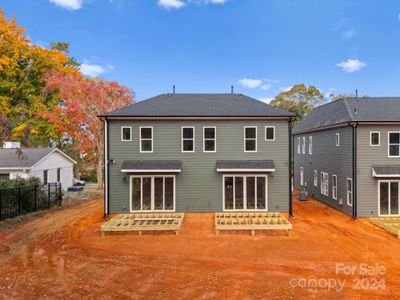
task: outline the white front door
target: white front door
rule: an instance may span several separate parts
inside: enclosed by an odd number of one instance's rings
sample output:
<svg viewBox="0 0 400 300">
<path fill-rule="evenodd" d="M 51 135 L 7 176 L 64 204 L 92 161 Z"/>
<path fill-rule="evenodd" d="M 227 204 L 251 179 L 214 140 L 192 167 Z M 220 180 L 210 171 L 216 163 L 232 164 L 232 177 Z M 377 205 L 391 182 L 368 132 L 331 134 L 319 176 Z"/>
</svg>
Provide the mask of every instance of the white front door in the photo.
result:
<svg viewBox="0 0 400 300">
<path fill-rule="evenodd" d="M 400 181 L 383 180 L 378 182 L 378 196 L 379 216 L 396 216 L 400 215 L 399 207 L 400 189 L 399 190 L 400 185 Z"/>
</svg>

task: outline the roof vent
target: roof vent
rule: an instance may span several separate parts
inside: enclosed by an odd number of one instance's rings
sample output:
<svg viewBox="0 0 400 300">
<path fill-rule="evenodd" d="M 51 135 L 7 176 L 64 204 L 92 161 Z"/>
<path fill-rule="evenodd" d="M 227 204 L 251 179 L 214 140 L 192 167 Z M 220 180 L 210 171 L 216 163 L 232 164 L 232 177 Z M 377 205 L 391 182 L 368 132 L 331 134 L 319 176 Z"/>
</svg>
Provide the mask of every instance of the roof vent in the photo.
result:
<svg viewBox="0 0 400 300">
<path fill-rule="evenodd" d="M 173 95 L 175 95 L 175 85 L 173 85 Z"/>
<path fill-rule="evenodd" d="M 234 94 L 234 86 L 231 86 L 231 94 Z"/>
</svg>

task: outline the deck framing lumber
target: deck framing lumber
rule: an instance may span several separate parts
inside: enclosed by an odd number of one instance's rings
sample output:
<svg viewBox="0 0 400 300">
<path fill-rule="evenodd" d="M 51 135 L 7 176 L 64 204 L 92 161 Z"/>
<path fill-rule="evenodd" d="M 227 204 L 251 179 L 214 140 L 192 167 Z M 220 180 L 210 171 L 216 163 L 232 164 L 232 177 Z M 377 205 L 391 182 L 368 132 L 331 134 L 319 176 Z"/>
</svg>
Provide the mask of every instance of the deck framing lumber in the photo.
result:
<svg viewBox="0 0 400 300">
<path fill-rule="evenodd" d="M 400 239 L 400 217 L 379 217 L 375 218 L 370 218 L 369 221 L 373 224 L 387 231 L 396 236 Z"/>
</svg>

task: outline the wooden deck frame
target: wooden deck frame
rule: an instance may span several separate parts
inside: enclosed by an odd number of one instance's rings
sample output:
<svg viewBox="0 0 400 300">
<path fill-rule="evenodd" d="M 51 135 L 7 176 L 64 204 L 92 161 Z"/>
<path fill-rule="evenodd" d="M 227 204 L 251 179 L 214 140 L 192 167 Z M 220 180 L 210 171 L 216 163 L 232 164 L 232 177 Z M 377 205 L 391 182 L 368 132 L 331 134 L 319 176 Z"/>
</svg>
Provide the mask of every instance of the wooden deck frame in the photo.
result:
<svg viewBox="0 0 400 300">
<path fill-rule="evenodd" d="M 250 230 L 252 235 L 254 236 L 256 230 L 288 230 L 288 236 L 291 236 L 292 225 L 281 213 L 269 212 L 233 212 L 229 213 L 215 213 L 215 228 L 217 236 L 221 230 Z"/>
<path fill-rule="evenodd" d="M 373 224 L 389 232 L 394 235 L 399 239 L 400 239 L 400 217 L 378 217 L 376 218 L 370 218 L 369 221 Z"/>
<path fill-rule="evenodd" d="M 140 235 L 145 231 L 174 231 L 176 235 L 178 235 L 184 218 L 184 213 L 163 213 L 150 212 L 148 213 L 139 213 L 123 214 L 119 214 L 101 226 L 101 230 L 102 236 L 113 233 L 123 233 L 136 232 Z"/>
</svg>

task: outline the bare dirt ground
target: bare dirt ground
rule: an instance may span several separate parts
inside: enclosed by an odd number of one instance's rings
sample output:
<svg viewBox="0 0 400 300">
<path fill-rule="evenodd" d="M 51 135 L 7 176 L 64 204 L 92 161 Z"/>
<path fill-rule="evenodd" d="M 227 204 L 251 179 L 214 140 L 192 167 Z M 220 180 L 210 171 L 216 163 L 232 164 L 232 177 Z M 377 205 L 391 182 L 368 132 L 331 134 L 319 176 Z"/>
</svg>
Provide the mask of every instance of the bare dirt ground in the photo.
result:
<svg viewBox="0 0 400 300">
<path fill-rule="evenodd" d="M 258 233 L 254 238 L 248 233 L 223 233 L 219 236 L 214 235 L 212 214 L 186 214 L 181 234 L 156 234 L 109 236 L 102 238 L 99 229 L 103 221 L 101 199 L 82 203 L 63 210 L 54 210 L 19 224 L 0 229 L 0 298 L 38 298 L 109 299 L 113 298 L 158 299 L 189 299 L 200 298 L 245 299 L 360 298 L 400 299 L 400 240 L 363 220 L 354 221 L 349 217 L 316 201 L 300 202 L 294 201 L 295 216 L 292 220 L 294 227 L 291 238 L 282 233 Z M 337 265 L 357 268 L 352 275 L 336 272 Z M 377 265 L 386 269 L 375 275 L 361 273 L 367 265 L 372 273 Z M 338 284 L 333 288 L 333 281 L 346 283 L 342 290 Z M 315 281 L 317 286 L 304 286 Z"/>
</svg>

